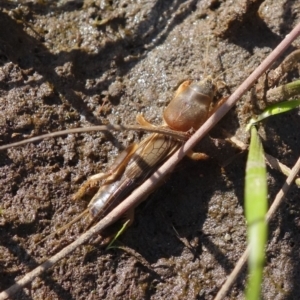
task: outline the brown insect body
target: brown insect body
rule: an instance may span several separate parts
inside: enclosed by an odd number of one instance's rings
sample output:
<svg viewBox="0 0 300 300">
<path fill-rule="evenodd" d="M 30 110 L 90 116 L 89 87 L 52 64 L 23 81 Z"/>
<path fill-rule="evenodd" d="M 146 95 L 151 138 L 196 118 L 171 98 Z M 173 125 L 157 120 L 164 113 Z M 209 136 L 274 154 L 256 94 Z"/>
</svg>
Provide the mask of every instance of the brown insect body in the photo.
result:
<svg viewBox="0 0 300 300">
<path fill-rule="evenodd" d="M 91 221 L 89 226 L 93 224 L 119 204 L 124 199 L 139 185 L 145 180 L 152 175 L 159 166 L 182 145 L 182 141 L 167 135 L 156 133 L 148 137 L 139 144 L 128 150 L 128 156 L 126 156 L 126 150 L 120 154 L 129 159 L 128 163 L 117 157 L 118 163 L 113 166 L 111 173 L 118 174 L 111 176 L 103 182 L 99 190 L 91 200 L 88 207 Z M 209 115 L 210 106 L 216 90 L 213 79 L 209 77 L 197 83 L 193 83 L 186 81 L 182 83 L 176 92 L 175 96 L 165 110 L 164 115 L 164 123 L 159 127 L 165 127 L 179 131 L 183 131 L 196 130 L 205 122 Z M 142 116 L 138 116 L 137 121 L 142 125 L 153 126 L 145 120 Z M 207 156 L 199 153 L 199 155 L 190 155 L 194 159 L 203 159 Z"/>
<path fill-rule="evenodd" d="M 197 129 L 205 122 L 208 117 L 209 111 L 210 106 L 215 93 L 216 89 L 215 85 L 211 77 L 206 78 L 198 83 L 190 83 L 189 81 L 185 81 L 178 89 L 173 100 L 169 104 L 164 112 L 164 120 L 169 127 L 174 130 L 186 132 L 193 128 L 193 129 Z"/>
</svg>

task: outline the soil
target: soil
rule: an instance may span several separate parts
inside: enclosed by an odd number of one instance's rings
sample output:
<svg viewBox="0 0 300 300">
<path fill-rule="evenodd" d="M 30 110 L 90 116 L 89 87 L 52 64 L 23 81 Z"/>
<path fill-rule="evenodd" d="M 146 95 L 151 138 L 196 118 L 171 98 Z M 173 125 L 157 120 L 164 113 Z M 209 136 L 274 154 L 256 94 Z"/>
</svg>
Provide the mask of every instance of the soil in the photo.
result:
<svg viewBox="0 0 300 300">
<path fill-rule="evenodd" d="M 300 7 L 297 1 L 270 0 L 262 1 L 159 1 L 73 1 L 0 1 L 0 143 L 5 144 L 57 130 L 101 124 L 134 124 L 136 115 L 142 112 L 152 124 L 161 124 L 162 113 L 180 83 L 186 79 L 198 80 L 208 75 L 226 83 L 217 97 L 230 94 L 272 50 L 300 20 Z M 185 159 L 161 188 L 157 189 L 136 211 L 134 224 L 118 239 L 123 247 L 106 250 L 98 243 L 92 243 L 81 247 L 16 295 L 13 299 L 213 299 L 224 281 L 245 249 L 246 232 L 243 205 L 243 196 L 246 153 L 235 148 L 224 139 L 227 133 L 247 142 L 248 138 L 244 130 L 247 120 L 259 107 L 253 100 L 253 91 L 246 95 L 196 148 L 210 156 L 210 160 L 197 162 Z M 0 153 L 0 290 L 6 289 L 47 258 L 61 249 L 81 233 L 80 225 L 59 237 L 51 238 L 40 244 L 36 243 L 65 224 L 84 209 L 86 202 L 70 200 L 86 178 L 105 169 L 121 149 L 134 141 L 139 142 L 144 135 L 140 133 L 126 132 L 107 134 L 97 132 L 64 136 L 9 149 Z M 269 240 L 262 292 L 264 299 L 300 299 L 299 271 L 300 267 L 300 226 L 299 191 L 293 186 L 269 228 Z M 265 150 L 291 168 L 299 155 L 299 111 L 295 110 L 266 120 L 260 128 Z M 268 177 L 270 204 L 284 182 L 285 176 L 269 168 Z M 245 271 L 228 294 L 227 299 L 243 299 L 246 276 Z M 300 76 L 297 72 L 284 80 L 290 81 Z M 299 38 L 287 53 L 300 46 Z"/>
</svg>

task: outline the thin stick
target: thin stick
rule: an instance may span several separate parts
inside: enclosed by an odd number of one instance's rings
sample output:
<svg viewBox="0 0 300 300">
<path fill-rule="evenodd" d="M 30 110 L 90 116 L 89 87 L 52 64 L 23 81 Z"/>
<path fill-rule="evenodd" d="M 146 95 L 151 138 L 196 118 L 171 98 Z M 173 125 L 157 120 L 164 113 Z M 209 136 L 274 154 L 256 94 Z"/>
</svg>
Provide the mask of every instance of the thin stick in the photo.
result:
<svg viewBox="0 0 300 300">
<path fill-rule="evenodd" d="M 266 221 L 269 222 L 274 217 L 275 213 L 278 209 L 284 198 L 293 181 L 299 172 L 300 168 L 300 156 L 298 160 L 292 169 L 284 184 L 281 189 L 276 196 L 266 216 Z M 229 290 L 232 286 L 243 269 L 246 263 L 249 256 L 249 245 L 243 254 L 238 261 L 235 267 L 219 291 L 214 300 L 220 300 L 224 298 L 227 294 Z"/>
<path fill-rule="evenodd" d="M 228 99 L 226 103 L 221 106 L 203 125 L 195 134 L 148 179 L 118 206 L 97 224 L 82 235 L 75 241 L 55 255 L 46 261 L 40 266 L 31 271 L 15 284 L 0 294 L 0 300 L 9 298 L 32 281 L 35 278 L 51 267 L 61 259 L 71 253 L 79 246 L 88 241 L 91 237 L 119 219 L 128 209 L 138 204 L 140 199 L 148 194 L 162 179 L 166 175 L 171 172 L 175 165 L 184 157 L 186 153 L 192 149 L 205 135 L 230 109 L 246 91 L 250 89 L 253 84 L 284 51 L 300 33 L 300 24 L 298 24 L 291 32 L 262 63 L 238 88 Z"/>
<path fill-rule="evenodd" d="M 25 144 L 42 140 L 46 138 L 51 138 L 69 134 L 96 131 L 123 131 L 127 130 L 144 131 L 156 133 L 166 134 L 174 137 L 178 139 L 186 141 L 188 139 L 188 135 L 186 133 L 182 132 L 175 131 L 167 128 L 153 126 L 153 127 L 146 126 L 132 125 L 119 125 L 107 124 L 109 125 L 89 126 L 91 127 L 76 128 L 68 129 L 60 131 L 49 133 L 42 135 L 34 137 L 21 141 L 1 146 L 0 145 L 0 150 L 4 150 L 13 147 L 20 146 Z"/>
<path fill-rule="evenodd" d="M 279 160 L 272 156 L 266 153 L 265 152 L 265 156 L 266 160 L 270 166 L 270 167 L 279 171 L 285 175 L 285 176 L 289 176 L 291 169 L 279 161 Z M 300 178 L 296 178 L 295 180 L 295 184 L 299 187 L 300 187 Z"/>
<path fill-rule="evenodd" d="M 271 222 L 269 221 L 274 217 L 275 213 L 280 205 L 284 197 L 287 193 L 293 181 L 299 172 L 300 168 L 300 156 L 292 169 L 283 186 L 279 192 L 276 196 L 266 216 L 266 217 L 267 222 Z"/>
</svg>

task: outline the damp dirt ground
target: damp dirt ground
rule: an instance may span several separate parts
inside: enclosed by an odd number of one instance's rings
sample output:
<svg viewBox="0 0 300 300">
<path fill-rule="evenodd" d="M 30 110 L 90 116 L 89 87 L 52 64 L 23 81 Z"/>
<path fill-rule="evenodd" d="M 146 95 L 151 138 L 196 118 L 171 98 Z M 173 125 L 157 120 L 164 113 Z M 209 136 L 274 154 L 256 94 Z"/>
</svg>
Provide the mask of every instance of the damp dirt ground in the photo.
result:
<svg viewBox="0 0 300 300">
<path fill-rule="evenodd" d="M 57 130 L 101 124 L 134 124 L 136 115 L 141 112 L 152 124 L 161 124 L 162 113 L 180 83 L 187 79 L 198 80 L 209 75 L 227 83 L 217 97 L 230 94 L 271 51 L 300 20 L 300 5 L 295 1 L 102 1 L 0 1 L 0 143 L 5 144 Z M 17 294 L 15 299 L 213 299 L 224 281 L 245 249 L 245 222 L 243 204 L 244 177 L 246 154 L 224 140 L 227 135 L 235 136 L 247 143 L 248 139 L 244 129 L 247 119 L 261 106 L 253 100 L 253 91 L 242 98 L 238 103 L 198 146 L 197 150 L 207 153 L 211 157 L 206 161 L 195 162 L 187 159 L 182 162 L 161 187 L 136 209 L 134 224 L 118 239 L 121 247 L 105 251 L 98 243 L 90 243 L 79 248 Z M 85 201 L 73 202 L 72 197 L 86 178 L 105 169 L 122 149 L 132 142 L 139 142 L 145 135 L 134 132 L 126 132 L 105 134 L 97 132 L 64 136 L 21 146 L 0 153 L 0 290 L 6 289 L 44 260 L 61 249 L 83 232 L 78 226 L 57 238 L 50 238 L 40 245 L 36 243 L 83 211 Z M 270 225 L 266 264 L 262 291 L 264 299 L 299 299 L 300 253 L 300 224 L 299 191 L 293 186 L 286 199 Z M 260 128 L 265 150 L 291 168 L 299 155 L 299 111 L 295 111 L 267 120 Z M 268 169 L 269 198 L 271 202 L 285 180 L 285 176 L 274 170 Z M 246 276 L 244 271 L 225 299 L 243 299 Z M 299 38 L 287 53 L 299 47 Z M 300 77 L 297 72 L 289 80 Z"/>
</svg>

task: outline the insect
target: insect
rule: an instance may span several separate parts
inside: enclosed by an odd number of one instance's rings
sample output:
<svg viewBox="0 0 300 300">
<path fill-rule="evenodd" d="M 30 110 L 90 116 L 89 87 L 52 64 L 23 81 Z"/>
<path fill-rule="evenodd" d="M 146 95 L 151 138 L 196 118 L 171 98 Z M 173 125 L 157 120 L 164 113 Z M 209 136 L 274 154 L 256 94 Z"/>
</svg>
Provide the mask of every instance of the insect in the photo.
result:
<svg viewBox="0 0 300 300">
<path fill-rule="evenodd" d="M 104 180 L 103 184 L 88 205 L 88 209 L 90 217 L 90 223 L 88 227 L 96 222 L 125 198 L 139 185 L 154 172 L 156 168 L 160 165 L 181 146 L 182 142 L 173 137 L 158 133 L 154 133 L 148 137 L 139 144 L 133 144 L 120 154 L 108 172 L 94 175 L 81 187 L 74 197 L 76 199 L 81 197 L 91 185 L 92 186 L 100 180 Z M 163 116 L 164 122 L 160 127 L 167 128 L 181 132 L 186 132 L 197 129 L 204 123 L 209 114 L 209 109 L 216 89 L 213 81 L 210 77 L 198 83 L 192 83 L 188 81 L 183 82 L 178 89 L 175 96 L 166 109 Z M 146 127 L 152 127 L 153 125 L 146 121 L 142 115 L 137 115 L 137 122 Z M 192 152 L 188 155 L 193 159 L 205 159 L 208 155 Z"/>
<path fill-rule="evenodd" d="M 182 145 L 182 133 L 187 133 L 197 129 L 205 122 L 211 112 L 212 100 L 216 91 L 216 86 L 212 77 L 208 77 L 199 82 L 184 81 L 177 90 L 173 99 L 164 111 L 163 118 L 163 124 L 157 127 L 148 122 L 141 114 L 136 117 L 137 121 L 144 129 L 162 131 L 161 133 L 153 133 L 138 144 L 132 144 L 120 154 L 107 172 L 94 175 L 87 180 L 73 197 L 76 200 L 82 198 L 88 191 L 96 186 L 101 185 L 98 191 L 92 198 L 86 210 L 58 231 L 62 231 L 84 216 L 89 215 L 89 221 L 86 228 L 90 227 L 98 221 L 115 207 L 132 192 L 135 188 L 148 178 L 156 169 L 159 166 Z M 207 154 L 191 152 L 187 155 L 194 160 L 207 159 Z M 127 214 L 129 218 L 132 222 L 133 210 Z M 172 132 L 172 136 L 165 134 L 164 130 Z"/>
</svg>

